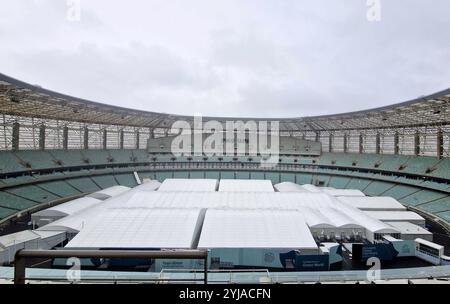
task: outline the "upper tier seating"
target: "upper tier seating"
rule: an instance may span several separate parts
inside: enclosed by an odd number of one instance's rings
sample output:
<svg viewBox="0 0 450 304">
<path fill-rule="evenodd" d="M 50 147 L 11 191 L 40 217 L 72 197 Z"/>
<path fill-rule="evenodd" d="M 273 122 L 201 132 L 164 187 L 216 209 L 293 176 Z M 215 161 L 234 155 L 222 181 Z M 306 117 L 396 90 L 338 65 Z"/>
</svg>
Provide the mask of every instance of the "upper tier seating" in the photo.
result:
<svg viewBox="0 0 450 304">
<path fill-rule="evenodd" d="M 420 208 L 444 219 L 450 217 L 449 203 L 450 191 L 450 159 L 439 159 L 432 157 L 423 157 L 365 154 L 325 153 L 319 157 L 304 157 L 280 155 L 280 164 L 277 168 L 264 171 L 259 169 L 260 156 L 189 156 L 175 157 L 169 154 L 150 154 L 145 150 L 49 150 L 47 151 L 0 151 L 0 219 L 7 217 L 19 211 L 62 198 L 76 196 L 96 191 L 119 184 L 132 187 L 137 184 L 132 172 L 137 170 L 141 178 L 146 177 L 162 180 L 173 177 L 188 178 L 214 178 L 267 179 L 277 182 L 289 181 L 301 184 L 314 184 L 337 188 L 358 189 L 370 196 L 392 196 L 404 204 Z M 176 170 L 171 169 L 173 165 L 178 166 Z M 289 165 L 300 165 L 295 168 Z"/>
<path fill-rule="evenodd" d="M 134 159 L 133 154 L 131 150 L 110 150 L 108 151 L 114 163 L 131 163 L 135 162 Z"/>
<path fill-rule="evenodd" d="M 51 150 L 49 152 L 55 160 L 62 163 L 62 166 L 68 167 L 77 166 L 83 166 L 87 164 L 83 161 L 83 156 L 80 151 L 81 150 Z"/>
<path fill-rule="evenodd" d="M 28 168 L 37 169 L 48 169 L 57 167 L 61 167 L 63 165 L 54 160 L 52 155 L 45 151 L 18 151 L 14 153 L 18 159 L 20 159 L 23 164 Z"/>
<path fill-rule="evenodd" d="M 21 164 L 19 159 L 15 156 L 15 154 L 8 151 L 0 151 L 0 174 L 5 173 L 22 171 L 28 169 L 23 165 Z"/>
</svg>

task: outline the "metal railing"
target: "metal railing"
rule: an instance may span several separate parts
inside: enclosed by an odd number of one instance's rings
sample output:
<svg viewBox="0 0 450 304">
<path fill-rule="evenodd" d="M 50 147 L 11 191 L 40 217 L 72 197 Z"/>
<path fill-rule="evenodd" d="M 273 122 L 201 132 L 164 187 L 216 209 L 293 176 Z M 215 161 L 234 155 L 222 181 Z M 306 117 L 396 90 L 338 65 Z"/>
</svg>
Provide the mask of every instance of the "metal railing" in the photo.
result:
<svg viewBox="0 0 450 304">
<path fill-rule="evenodd" d="M 101 258 L 124 259 L 194 259 L 203 260 L 204 264 L 203 274 L 204 273 L 202 281 L 206 284 L 208 283 L 208 251 L 193 250 L 173 251 L 140 251 L 118 250 L 30 250 L 24 249 L 16 252 L 14 262 L 14 284 L 25 284 L 26 278 L 26 260 L 38 258 L 46 259 L 57 258 Z"/>
</svg>

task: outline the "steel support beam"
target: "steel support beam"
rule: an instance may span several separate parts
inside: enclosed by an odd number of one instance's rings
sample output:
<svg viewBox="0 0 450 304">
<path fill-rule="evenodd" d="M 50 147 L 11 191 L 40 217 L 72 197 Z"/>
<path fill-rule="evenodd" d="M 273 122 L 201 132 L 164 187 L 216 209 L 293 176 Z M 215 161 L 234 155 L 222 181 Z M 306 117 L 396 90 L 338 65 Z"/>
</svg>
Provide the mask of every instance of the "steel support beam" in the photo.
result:
<svg viewBox="0 0 450 304">
<path fill-rule="evenodd" d="M 399 135 L 398 131 L 396 131 L 394 135 L 394 153 L 395 155 L 399 155 L 400 154 L 400 150 Z"/>
<path fill-rule="evenodd" d="M 88 127 L 84 127 L 83 142 L 83 149 L 89 149 L 89 131 Z"/>
<path fill-rule="evenodd" d="M 365 134 L 361 133 L 359 135 L 359 152 L 361 155 L 364 151 L 364 135 Z"/>
<path fill-rule="evenodd" d="M 119 132 L 119 147 L 120 149 L 124 149 L 124 132 L 122 128 Z"/>
<path fill-rule="evenodd" d="M 139 130 L 136 130 L 135 133 L 135 149 L 139 149 L 140 147 L 140 134 Z"/>
<path fill-rule="evenodd" d="M 41 150 L 45 150 L 46 132 L 46 128 L 45 124 L 41 124 L 39 128 L 39 149 Z"/>
<path fill-rule="evenodd" d="M 107 128 L 103 129 L 102 134 L 102 144 L 103 150 L 106 150 L 108 146 L 107 143 L 107 129 L 105 129 Z"/>
<path fill-rule="evenodd" d="M 437 136 L 437 156 L 439 159 L 443 158 L 444 154 L 444 139 L 442 129 L 438 129 Z"/>
<path fill-rule="evenodd" d="M 414 135 L 414 155 L 416 156 L 420 155 L 420 134 L 417 130 Z"/>
<path fill-rule="evenodd" d="M 376 154 L 380 154 L 381 152 L 381 135 L 378 131 L 376 134 L 376 144 L 375 151 L 376 149 Z"/>
<path fill-rule="evenodd" d="M 15 151 L 19 150 L 19 146 L 20 136 L 19 137 L 20 129 L 20 125 L 18 122 L 14 122 L 12 128 L 12 150 Z"/>
<path fill-rule="evenodd" d="M 332 153 L 333 151 L 334 137 L 334 133 L 330 132 L 329 135 L 329 152 Z"/>
<path fill-rule="evenodd" d="M 347 133 L 345 133 L 343 137 L 343 147 L 344 153 L 347 153 L 348 151 L 348 140 L 349 134 Z"/>
<path fill-rule="evenodd" d="M 68 149 L 68 142 L 69 134 L 68 130 L 69 131 L 67 126 L 64 126 L 63 128 L 62 145 L 63 149 L 66 150 Z"/>
</svg>

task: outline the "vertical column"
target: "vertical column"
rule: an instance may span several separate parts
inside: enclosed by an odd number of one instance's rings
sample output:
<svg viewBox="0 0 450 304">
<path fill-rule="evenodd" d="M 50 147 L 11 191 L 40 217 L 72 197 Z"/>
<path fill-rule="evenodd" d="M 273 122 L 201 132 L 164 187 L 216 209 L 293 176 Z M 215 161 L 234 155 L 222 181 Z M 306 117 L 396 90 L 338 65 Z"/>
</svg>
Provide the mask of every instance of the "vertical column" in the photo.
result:
<svg viewBox="0 0 450 304">
<path fill-rule="evenodd" d="M 395 155 L 399 155 L 400 154 L 400 150 L 399 135 L 398 131 L 395 131 L 394 136 L 394 153 Z"/>
<path fill-rule="evenodd" d="M 343 138 L 343 147 L 344 153 L 347 153 L 348 151 L 348 139 L 349 135 L 348 133 L 344 133 Z"/>
<path fill-rule="evenodd" d="M 12 131 L 12 150 L 16 151 L 19 150 L 19 135 L 20 125 L 18 122 L 14 122 L 13 124 Z"/>
<path fill-rule="evenodd" d="M 139 149 L 140 147 L 140 131 L 137 129 L 135 132 L 136 139 L 135 142 L 135 149 Z"/>
<path fill-rule="evenodd" d="M 315 133 L 315 141 L 318 142 L 320 141 L 320 132 L 318 131 L 316 132 Z"/>
<path fill-rule="evenodd" d="M 122 128 L 119 133 L 119 147 L 120 149 L 124 149 L 124 132 Z"/>
<path fill-rule="evenodd" d="M 68 128 L 69 127 L 65 126 L 63 128 L 63 139 L 62 146 L 63 144 L 63 149 L 66 150 L 68 149 L 68 138 L 69 134 L 68 132 Z"/>
<path fill-rule="evenodd" d="M 85 127 L 84 128 L 83 149 L 87 150 L 88 148 L 89 150 L 89 130 L 87 126 Z"/>
<path fill-rule="evenodd" d="M 420 135 L 419 131 L 415 131 L 414 138 L 414 155 L 417 156 L 420 154 Z"/>
<path fill-rule="evenodd" d="M 333 152 L 334 134 L 335 133 L 331 132 L 329 134 L 329 151 L 330 153 Z"/>
<path fill-rule="evenodd" d="M 106 150 L 108 146 L 107 143 L 107 130 L 105 127 L 102 132 L 102 146 L 104 150 Z"/>
<path fill-rule="evenodd" d="M 45 140 L 46 138 L 45 133 L 46 129 L 45 124 L 41 124 L 39 128 L 39 149 L 41 150 L 45 150 Z"/>
<path fill-rule="evenodd" d="M 376 134 L 376 144 L 375 151 L 376 149 L 376 154 L 380 154 L 381 152 L 381 135 L 378 131 Z"/>
<path fill-rule="evenodd" d="M 364 134 L 361 132 L 359 135 L 359 152 L 361 155 L 364 151 Z"/>
<path fill-rule="evenodd" d="M 437 134 L 437 156 L 439 159 L 443 158 L 444 154 L 444 141 L 442 129 L 439 128 Z"/>
<path fill-rule="evenodd" d="M 153 128 L 149 128 L 149 139 L 154 139 L 155 137 L 155 130 Z"/>
</svg>

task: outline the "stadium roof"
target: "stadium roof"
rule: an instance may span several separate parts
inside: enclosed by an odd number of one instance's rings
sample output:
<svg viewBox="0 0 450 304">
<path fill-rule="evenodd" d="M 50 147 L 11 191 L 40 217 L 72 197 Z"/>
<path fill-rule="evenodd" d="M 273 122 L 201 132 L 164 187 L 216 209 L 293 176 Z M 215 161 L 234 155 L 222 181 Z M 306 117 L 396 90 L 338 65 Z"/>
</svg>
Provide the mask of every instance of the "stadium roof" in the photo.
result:
<svg viewBox="0 0 450 304">
<path fill-rule="evenodd" d="M 20 81 L 0 73 L 0 112 L 4 114 L 39 118 L 102 124 L 169 129 L 175 121 L 182 120 L 187 121 L 193 124 L 193 116 L 186 116 L 136 110 L 104 104 L 62 94 Z M 222 122 L 229 120 L 278 120 L 280 124 L 280 131 L 317 131 L 324 130 L 328 131 L 402 127 L 431 126 L 437 126 L 450 123 L 450 88 L 440 92 L 412 100 L 383 107 L 361 111 L 325 116 L 286 118 L 240 118 L 218 117 L 203 117 L 204 121 L 215 120 Z"/>
</svg>

